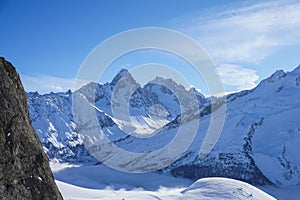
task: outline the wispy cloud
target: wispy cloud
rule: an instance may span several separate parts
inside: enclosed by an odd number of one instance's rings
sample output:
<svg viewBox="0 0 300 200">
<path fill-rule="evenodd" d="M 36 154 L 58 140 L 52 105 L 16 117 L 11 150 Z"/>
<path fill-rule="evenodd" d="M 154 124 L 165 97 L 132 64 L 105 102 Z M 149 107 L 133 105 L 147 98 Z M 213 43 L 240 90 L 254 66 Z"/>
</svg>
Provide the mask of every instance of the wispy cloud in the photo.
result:
<svg viewBox="0 0 300 200">
<path fill-rule="evenodd" d="M 91 81 L 82 81 L 84 80 L 77 81 L 76 88 L 74 88 L 74 84 L 76 79 L 72 78 L 69 79 L 65 78 L 58 77 L 46 75 L 42 75 L 30 76 L 22 74 L 21 75 L 21 79 L 26 91 L 28 92 L 33 91 L 37 91 L 42 94 L 48 93 L 51 92 L 59 92 L 68 91 L 66 90 L 70 89 L 73 91 L 86 84 Z"/>
<path fill-rule="evenodd" d="M 214 60 L 220 63 L 233 62 L 241 62 L 258 63 L 264 59 L 280 46 L 300 44 L 300 1 L 269 1 L 267 2 L 259 3 L 240 8 L 232 8 L 225 11 L 219 12 L 218 16 L 210 16 L 203 19 L 203 17 L 189 16 L 190 23 L 181 24 L 179 23 L 180 29 L 190 34 L 198 40 L 207 50 Z"/>
<path fill-rule="evenodd" d="M 239 90 L 250 89 L 256 86 L 256 81 L 258 80 L 259 76 L 257 75 L 255 70 L 250 69 L 242 67 L 238 65 L 227 64 L 223 64 L 217 68 L 219 72 L 221 78 L 224 84 L 228 86 L 232 86 L 236 88 L 236 90 Z"/>
</svg>

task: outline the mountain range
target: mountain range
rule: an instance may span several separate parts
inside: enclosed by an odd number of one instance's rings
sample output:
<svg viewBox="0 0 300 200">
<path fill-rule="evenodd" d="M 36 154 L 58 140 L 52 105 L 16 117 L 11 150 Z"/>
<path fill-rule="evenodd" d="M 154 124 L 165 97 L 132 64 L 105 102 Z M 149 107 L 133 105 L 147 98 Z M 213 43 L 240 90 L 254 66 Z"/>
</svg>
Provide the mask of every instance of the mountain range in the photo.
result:
<svg viewBox="0 0 300 200">
<path fill-rule="evenodd" d="M 199 156 L 199 151 L 204 140 L 212 115 L 215 111 L 213 107 L 220 103 L 219 99 L 214 97 L 206 97 L 193 88 L 188 90 L 172 80 L 159 77 L 143 86 L 139 85 L 125 68 L 121 70 L 110 83 L 101 84 L 92 82 L 73 92 L 69 91 L 42 95 L 37 92 L 31 92 L 27 93 L 28 104 L 31 122 L 43 146 L 44 150 L 50 159 L 62 162 L 94 162 L 100 164 L 89 152 L 84 144 L 86 137 L 78 132 L 80 127 L 75 118 L 73 111 L 73 105 L 74 97 L 79 96 L 90 103 L 89 94 L 93 92 L 92 104 L 88 104 L 96 112 L 99 125 L 107 138 L 119 148 L 132 152 L 145 153 L 161 149 L 173 140 L 180 127 L 200 119 L 196 134 L 190 146 L 171 164 L 159 170 L 158 172 L 187 178 L 194 180 L 205 177 L 228 177 L 244 181 L 256 185 L 293 185 L 300 184 L 300 158 L 298 154 L 300 138 L 300 100 L 298 96 L 300 89 L 300 65 L 292 72 L 277 71 L 268 78 L 262 81 L 253 89 L 227 95 L 225 99 L 226 107 L 225 123 L 218 141 L 210 153 L 204 157 Z M 115 105 L 114 98 L 121 99 L 123 95 L 129 101 L 127 109 L 129 110 L 130 120 L 123 116 L 115 116 L 113 106 Z M 182 111 L 189 105 L 198 108 L 191 113 L 187 119 L 182 119 Z M 116 92 L 116 87 L 121 87 L 123 83 L 133 89 L 132 94 Z M 196 99 L 186 99 L 185 103 L 174 94 L 180 94 L 187 97 L 194 95 Z M 102 156 L 106 158 L 113 156 L 115 152 L 102 152 Z M 127 163 L 127 167 L 131 167 L 134 163 Z M 124 102 L 119 102 L 122 108 Z"/>
</svg>

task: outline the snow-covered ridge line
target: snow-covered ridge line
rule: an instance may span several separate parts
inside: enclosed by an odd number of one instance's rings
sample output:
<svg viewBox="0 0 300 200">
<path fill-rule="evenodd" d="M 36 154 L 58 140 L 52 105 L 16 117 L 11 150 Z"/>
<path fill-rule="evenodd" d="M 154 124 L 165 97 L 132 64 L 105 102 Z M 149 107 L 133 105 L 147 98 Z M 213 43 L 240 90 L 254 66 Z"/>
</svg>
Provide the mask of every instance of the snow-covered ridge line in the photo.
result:
<svg viewBox="0 0 300 200">
<path fill-rule="evenodd" d="M 229 177 L 260 185 L 270 184 L 287 185 L 300 184 L 300 160 L 298 155 L 300 138 L 300 123 L 298 119 L 300 115 L 300 66 L 291 72 L 278 71 L 263 81 L 254 89 L 233 94 L 227 95 L 227 112 L 225 124 L 221 137 L 211 153 L 203 160 L 197 156 L 210 120 L 211 102 L 218 102 L 218 99 L 205 99 L 200 93 L 195 94 L 199 101 L 200 123 L 196 138 L 184 156 L 162 171 L 177 176 L 182 176 L 195 180 L 199 178 L 210 176 L 218 176 Z M 130 103 L 130 112 L 136 124 L 129 124 L 112 117 L 111 106 L 112 92 L 115 84 L 124 72 L 116 76 L 113 82 L 104 84 L 91 83 L 76 91 L 84 95 L 94 89 L 96 90 L 94 106 L 98 109 L 97 116 L 100 124 L 106 135 L 120 147 L 129 151 L 144 152 L 160 148 L 168 143 L 174 136 L 180 124 L 180 108 L 177 98 L 169 89 L 158 84 L 150 83 L 141 88 L 132 78 L 130 74 L 126 73 L 126 80 L 138 88 L 131 98 Z M 83 139 L 77 132 L 72 113 L 72 91 L 64 93 L 53 93 L 42 95 L 35 93 L 27 93 L 29 110 L 33 126 L 43 144 L 45 150 L 50 159 L 57 159 L 61 161 L 81 162 L 93 161 L 94 158 L 90 156 L 83 146 Z M 152 138 L 142 139 L 128 136 L 126 132 L 130 127 L 143 130 L 143 126 L 158 129 L 159 134 Z M 162 122 L 154 120 L 160 117 L 153 110 L 153 105 L 161 105 L 166 113 Z M 173 87 L 181 92 L 191 92 L 178 87 Z M 262 121 L 258 127 L 253 125 Z M 176 83 L 168 83 L 174 86 Z"/>
</svg>

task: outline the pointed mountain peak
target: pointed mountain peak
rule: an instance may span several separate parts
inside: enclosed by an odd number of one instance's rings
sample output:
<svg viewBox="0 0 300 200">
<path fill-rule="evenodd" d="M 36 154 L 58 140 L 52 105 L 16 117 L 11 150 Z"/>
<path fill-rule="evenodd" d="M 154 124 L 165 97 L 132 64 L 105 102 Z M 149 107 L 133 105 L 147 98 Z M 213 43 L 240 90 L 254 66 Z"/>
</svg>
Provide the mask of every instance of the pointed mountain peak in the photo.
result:
<svg viewBox="0 0 300 200">
<path fill-rule="evenodd" d="M 128 69 L 124 68 L 121 68 L 121 69 L 117 74 L 116 76 L 122 76 L 128 73 L 130 73 Z"/>
<path fill-rule="evenodd" d="M 286 77 L 287 73 L 282 70 L 278 70 L 276 71 L 269 77 L 261 81 L 261 83 L 259 85 L 267 83 L 272 83 L 276 82 L 281 79 L 285 77 Z"/>
<path fill-rule="evenodd" d="M 206 97 L 199 91 L 194 87 L 191 87 L 191 89 L 190 87 L 188 91 L 191 93 L 193 93 L 204 98 Z"/>
<path fill-rule="evenodd" d="M 122 68 L 116 75 L 113 79 L 111 83 L 112 85 L 116 85 L 121 79 L 126 79 L 128 82 L 133 83 L 138 85 L 138 83 L 136 83 L 136 82 L 129 71 L 130 70 L 128 70 L 124 68 Z"/>
<path fill-rule="evenodd" d="M 279 79 L 285 76 L 286 74 L 287 73 L 282 70 L 278 70 L 274 72 L 271 76 L 271 78 L 276 79 L 278 79 L 279 77 Z"/>
<path fill-rule="evenodd" d="M 124 68 L 122 68 L 115 76 L 112 81 L 111 84 L 116 85 L 117 83 L 122 77 L 130 75 L 131 76 L 130 72 L 126 69 Z"/>
</svg>

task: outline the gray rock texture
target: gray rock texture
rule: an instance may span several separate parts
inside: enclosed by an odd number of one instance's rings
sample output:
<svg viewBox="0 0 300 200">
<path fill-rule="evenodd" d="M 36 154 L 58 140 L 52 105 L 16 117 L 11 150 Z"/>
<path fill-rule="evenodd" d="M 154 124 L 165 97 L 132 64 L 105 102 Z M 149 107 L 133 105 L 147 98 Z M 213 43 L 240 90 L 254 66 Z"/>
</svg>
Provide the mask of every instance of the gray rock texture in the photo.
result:
<svg viewBox="0 0 300 200">
<path fill-rule="evenodd" d="M 19 75 L 11 63 L 7 62 L 4 58 L 0 57 L 0 199 L 12 200 L 25 199 L 41 199 L 45 200 L 50 199 L 63 199 L 55 183 L 49 164 L 48 159 L 43 151 L 42 146 L 30 122 L 28 111 L 26 94 L 22 85 Z"/>
</svg>

